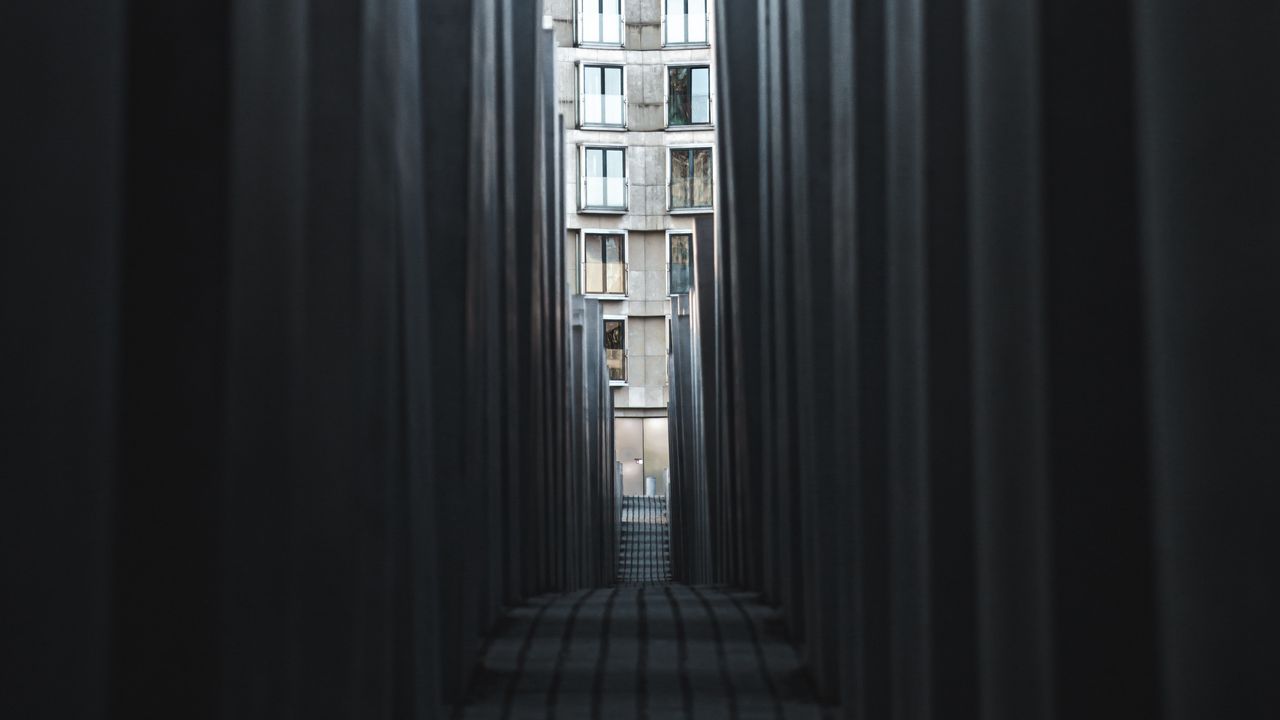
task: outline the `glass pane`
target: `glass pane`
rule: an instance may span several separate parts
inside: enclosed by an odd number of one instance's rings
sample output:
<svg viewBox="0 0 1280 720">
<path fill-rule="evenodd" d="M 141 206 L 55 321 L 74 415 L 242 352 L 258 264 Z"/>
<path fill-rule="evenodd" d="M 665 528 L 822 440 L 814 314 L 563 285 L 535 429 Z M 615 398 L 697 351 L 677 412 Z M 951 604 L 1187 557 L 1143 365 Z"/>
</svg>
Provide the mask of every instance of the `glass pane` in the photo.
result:
<svg viewBox="0 0 1280 720">
<path fill-rule="evenodd" d="M 689 292 L 690 278 L 690 257 L 691 235 L 683 234 L 672 234 L 670 238 L 670 288 L 672 294 L 683 294 Z"/>
<path fill-rule="evenodd" d="M 605 330 L 604 339 L 605 349 L 624 349 L 625 345 L 624 330 L 624 321 L 620 320 L 604 320 Z"/>
<path fill-rule="evenodd" d="M 585 277 L 585 287 L 584 292 L 590 294 L 600 294 L 605 292 L 604 277 L 604 265 L 597 263 L 595 264 L 587 264 L 584 269 Z"/>
<path fill-rule="evenodd" d="M 612 208 L 622 208 L 626 206 L 625 193 L 625 181 L 620 178 L 609 178 L 606 182 L 606 191 L 605 206 Z"/>
<path fill-rule="evenodd" d="M 692 86 L 694 95 L 709 95 L 710 88 L 709 83 L 709 68 L 705 67 L 695 67 L 691 69 Z"/>
<path fill-rule="evenodd" d="M 586 288 L 583 292 L 599 295 L 604 292 L 604 265 L 588 265 L 585 270 L 586 276 Z"/>
<path fill-rule="evenodd" d="M 674 67 L 669 69 L 668 108 L 669 114 L 668 123 L 671 127 L 690 124 L 690 67 Z"/>
<path fill-rule="evenodd" d="M 596 178 L 604 176 L 604 164 L 603 150 L 587 148 L 586 153 L 586 162 L 585 175 L 589 178 Z"/>
<path fill-rule="evenodd" d="M 606 264 L 606 292 L 613 294 L 625 294 L 625 265 L 620 261 Z"/>
<path fill-rule="evenodd" d="M 602 260 L 601 235 L 587 235 L 584 241 L 585 251 L 584 266 L 585 284 L 584 293 L 604 293 L 604 266 Z"/>
<path fill-rule="evenodd" d="M 620 235 L 609 235 L 604 237 L 604 253 L 606 292 L 613 294 L 625 294 L 625 276 L 624 251 L 623 247 L 624 237 Z"/>
<path fill-rule="evenodd" d="M 606 350 L 606 361 L 609 372 L 609 379 L 612 381 L 626 381 L 625 364 L 625 355 L 623 350 Z"/>
<path fill-rule="evenodd" d="M 586 196 L 585 205 L 589 207 L 602 207 L 605 203 L 605 179 L 596 177 L 588 177 L 586 180 Z"/>
<path fill-rule="evenodd" d="M 620 96 L 623 94 L 622 85 L 622 68 L 616 67 L 601 68 L 604 75 L 603 93 L 607 95 L 616 95 Z"/>
<path fill-rule="evenodd" d="M 584 91 L 589 94 L 597 95 L 602 93 L 601 75 L 603 68 L 589 66 L 584 68 Z"/>
<path fill-rule="evenodd" d="M 606 362 L 610 380 L 625 381 L 626 377 L 625 370 L 625 353 L 624 322 L 620 320 L 604 320 L 604 339 Z"/>
<path fill-rule="evenodd" d="M 693 205 L 699 207 L 711 207 L 713 198 L 712 183 L 712 157 L 710 148 L 703 148 L 694 151 L 694 158 Z"/>
<path fill-rule="evenodd" d="M 601 264 L 604 260 L 602 242 L 604 236 L 596 234 L 588 234 L 585 239 L 585 254 L 586 262 L 590 263 Z"/>
<path fill-rule="evenodd" d="M 691 74 L 691 86 L 692 103 L 691 118 L 693 123 L 706 124 L 711 122 L 710 111 L 710 99 L 709 68 L 693 68 Z"/>
<path fill-rule="evenodd" d="M 604 43 L 615 44 L 621 43 L 621 18 L 616 9 L 610 12 L 607 12 L 601 16 L 602 25 L 601 30 L 601 38 L 600 42 Z"/>
<path fill-rule="evenodd" d="M 673 182 L 683 182 L 689 179 L 691 150 L 685 149 L 675 149 L 671 151 L 671 174 Z"/>
<path fill-rule="evenodd" d="M 600 42 L 600 17 L 597 4 L 592 0 L 583 0 L 583 6 L 581 18 L 580 33 L 580 39 L 584 42 Z"/>
<path fill-rule="evenodd" d="M 671 208 L 686 208 L 690 206 L 689 186 L 690 154 L 689 150 L 673 150 L 671 154 Z"/>
<path fill-rule="evenodd" d="M 606 165 L 605 170 L 606 182 L 604 204 L 608 207 L 625 207 L 624 150 L 620 149 L 610 149 L 604 152 Z"/>
<path fill-rule="evenodd" d="M 701 96 L 693 96 L 692 113 L 692 122 L 696 124 L 707 124 L 711 122 L 710 109 L 710 97 L 705 95 Z"/>
<path fill-rule="evenodd" d="M 603 105 L 603 115 L 602 119 L 597 121 L 609 125 L 623 125 L 623 98 L 619 95 L 606 95 L 601 98 Z"/>
<path fill-rule="evenodd" d="M 666 27 L 667 35 L 666 42 L 669 44 L 681 43 L 685 42 L 685 26 L 686 18 L 683 13 L 675 12 L 669 12 L 666 17 Z M 676 10 L 680 3 L 673 3 L 672 10 Z"/>
<path fill-rule="evenodd" d="M 588 124 L 600 124 L 604 122 L 602 106 L 604 102 L 604 96 L 597 94 L 586 94 L 584 97 L 583 123 Z"/>
<path fill-rule="evenodd" d="M 622 258 L 621 243 L 621 236 L 613 235 L 602 236 L 604 242 L 603 261 L 607 263 L 614 263 L 621 262 Z"/>
<path fill-rule="evenodd" d="M 688 28 L 687 37 L 689 42 L 693 42 L 702 43 L 707 41 L 706 33 L 707 25 L 705 0 L 688 0 Z"/>
</svg>

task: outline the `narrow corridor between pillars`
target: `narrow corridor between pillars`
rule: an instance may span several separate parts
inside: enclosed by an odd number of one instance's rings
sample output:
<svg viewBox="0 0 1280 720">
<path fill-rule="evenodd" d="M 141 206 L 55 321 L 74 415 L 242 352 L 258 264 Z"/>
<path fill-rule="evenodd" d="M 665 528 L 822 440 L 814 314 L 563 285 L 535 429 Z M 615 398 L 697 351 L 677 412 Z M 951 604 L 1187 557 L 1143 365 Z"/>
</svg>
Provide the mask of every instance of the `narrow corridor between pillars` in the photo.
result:
<svg viewBox="0 0 1280 720">
<path fill-rule="evenodd" d="M 456 714 L 469 720 L 544 718 L 815 718 L 824 717 L 823 709 L 815 702 L 798 653 L 783 637 L 780 614 L 759 602 L 756 595 L 722 588 L 673 584 L 610 588 L 539 597 L 509 613 L 487 647 L 467 705 Z"/>
</svg>

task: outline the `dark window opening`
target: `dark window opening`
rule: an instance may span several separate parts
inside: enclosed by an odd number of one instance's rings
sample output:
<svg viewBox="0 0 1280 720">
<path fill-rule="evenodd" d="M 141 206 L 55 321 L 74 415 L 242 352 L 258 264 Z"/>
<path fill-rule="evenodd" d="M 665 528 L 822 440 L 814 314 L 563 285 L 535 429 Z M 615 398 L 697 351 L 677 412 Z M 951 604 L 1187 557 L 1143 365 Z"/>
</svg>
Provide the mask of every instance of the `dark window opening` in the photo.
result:
<svg viewBox="0 0 1280 720">
<path fill-rule="evenodd" d="M 625 325 L 625 320 L 607 319 L 604 323 L 604 338 L 606 361 L 610 381 L 626 381 Z"/>
<path fill-rule="evenodd" d="M 691 286 L 691 262 L 692 234 L 672 234 L 670 237 L 669 278 L 670 294 L 686 294 L 690 292 Z"/>
<path fill-rule="evenodd" d="M 709 67 L 682 66 L 668 68 L 668 125 L 672 127 L 695 125 L 706 125 L 711 123 L 710 72 Z"/>
</svg>

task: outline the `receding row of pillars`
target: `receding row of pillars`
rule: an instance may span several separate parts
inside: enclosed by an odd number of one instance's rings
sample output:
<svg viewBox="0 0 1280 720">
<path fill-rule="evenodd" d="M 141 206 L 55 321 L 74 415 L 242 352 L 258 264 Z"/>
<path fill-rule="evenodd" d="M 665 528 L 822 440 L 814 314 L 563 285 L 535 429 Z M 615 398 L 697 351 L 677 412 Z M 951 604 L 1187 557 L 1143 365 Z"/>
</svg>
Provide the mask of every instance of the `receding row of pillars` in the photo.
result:
<svg viewBox="0 0 1280 720">
<path fill-rule="evenodd" d="M 0 325 L 3 336 L 0 550 L 5 562 L 2 716 L 16 718 L 432 718 L 463 696 L 482 643 L 505 609 L 534 594 L 607 584 L 613 578 L 616 539 L 611 416 L 597 305 L 569 302 L 565 277 L 560 120 L 554 90 L 554 43 L 536 4 L 506 0 L 407 0 L 6 3 L 0 13 L 7 125 L 0 241 Z"/>
<path fill-rule="evenodd" d="M 672 480 L 706 488 L 707 558 L 675 566 L 679 577 L 756 588 L 783 610 L 789 634 L 802 647 L 822 698 L 858 718 L 1259 717 L 1280 711 L 1271 660 L 1280 644 L 1274 607 L 1280 465 L 1280 182 L 1279 14 L 1266 4 L 1209 4 L 1180 0 L 1110 1 L 762 0 L 718 6 L 720 205 L 715 243 L 698 243 L 696 264 L 719 270 L 699 277 L 693 304 L 722 308 L 694 332 L 702 365 L 701 413 L 674 431 L 705 432 L 705 456 Z"/>
</svg>

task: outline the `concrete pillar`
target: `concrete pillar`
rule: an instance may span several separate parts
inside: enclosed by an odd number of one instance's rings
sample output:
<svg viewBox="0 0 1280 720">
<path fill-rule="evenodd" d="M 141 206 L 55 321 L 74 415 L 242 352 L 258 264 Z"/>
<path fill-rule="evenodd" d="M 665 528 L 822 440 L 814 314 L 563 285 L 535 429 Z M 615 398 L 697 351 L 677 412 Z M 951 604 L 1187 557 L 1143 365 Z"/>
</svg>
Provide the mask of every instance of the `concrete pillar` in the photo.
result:
<svg viewBox="0 0 1280 720">
<path fill-rule="evenodd" d="M 119 389 L 120 176 L 123 171 L 126 22 L 124 2 L 109 1 L 26 5 L 13 2 L 0 7 L 0 74 L 11 101 L 1 176 L 5 199 L 0 216 L 0 326 L 3 330 L 7 370 L 0 375 L 5 452 L 0 453 L 0 476 L 5 477 L 6 497 L 0 505 L 0 563 L 5 569 L 6 639 L 1 650 L 5 677 L 0 713 L 14 717 L 106 718 L 111 689 L 106 673 L 111 651 L 111 552 L 117 471 L 115 467 Z"/>
<path fill-rule="evenodd" d="M 1280 694 L 1266 671 L 1280 636 L 1274 613 L 1277 586 L 1271 581 L 1278 543 L 1272 513 L 1277 506 L 1280 422 L 1280 327 L 1274 320 L 1276 278 L 1280 265 L 1280 250 L 1272 240 L 1280 234 L 1280 149 L 1273 131 L 1280 117 L 1280 95 L 1275 82 L 1276 46 L 1271 40 L 1280 24 L 1275 7 L 1246 4 L 1213 5 L 1135 0 L 1136 122 L 1144 317 L 1146 322 L 1150 430 L 1164 714 L 1171 718 L 1268 715 L 1280 708 Z"/>
<path fill-rule="evenodd" d="M 978 624 L 983 712 L 985 718 L 1053 717 L 1050 606 L 1049 488 L 1046 449 L 1049 430 L 1045 414 L 1044 275 L 1044 230 L 1039 184 L 1042 172 L 1038 69 L 1041 61 L 1038 6 L 974 0 L 968 4 L 969 140 L 969 201 L 973 251 L 974 433 L 978 587 Z"/>
<path fill-rule="evenodd" d="M 862 2 L 851 5 L 760 0 L 755 15 L 721 12 L 722 254 L 725 317 L 723 435 L 737 487 L 728 516 L 742 519 L 741 543 L 759 536 L 759 573 L 731 574 L 783 605 L 790 635 L 804 646 L 821 694 L 841 700 L 851 717 L 1051 717 L 1120 712 L 1144 717 L 1232 698 L 1237 714 L 1269 707 L 1255 670 L 1273 626 L 1249 598 L 1272 542 L 1254 512 L 1270 493 L 1255 483 L 1275 464 L 1263 436 L 1274 426 L 1265 279 L 1273 275 L 1274 255 L 1237 238 L 1266 234 L 1274 224 L 1271 123 L 1276 94 L 1240 67 L 1270 67 L 1261 37 L 1275 24 L 1270 14 L 1141 3 Z M 1221 672 L 1196 672 L 1193 658 L 1222 658 Z"/>
<path fill-rule="evenodd" d="M 0 699 L 6 716 L 243 718 L 327 715 L 434 718 L 464 690 L 480 642 L 504 607 L 533 592 L 605 584 L 616 562 L 611 416 L 597 305 L 589 344 L 572 347 L 563 278 L 558 121 L 551 86 L 554 47 L 532 4 L 366 0 L 261 4 L 212 0 L 184 5 L 146 2 L 3 12 L 6 60 L 25 105 L 23 138 L 3 172 L 12 202 L 3 215 L 4 330 L 22 360 L 5 381 L 5 426 L 15 444 L 0 466 L 20 490 L 5 506 L 6 569 L 16 569 L 11 615 L 27 619 L 3 649 L 19 688 Z M 575 374 L 560 369 L 576 353 Z"/>
<path fill-rule="evenodd" d="M 839 461 L 852 472 L 844 506 L 849 516 L 842 533 L 849 571 L 842 595 L 851 618 L 841 633 L 848 690 L 840 693 L 844 710 L 849 716 L 891 717 L 888 485 L 887 214 L 886 10 L 883 1 L 869 0 L 855 4 L 848 14 L 838 15 L 839 3 L 833 3 L 833 49 L 842 60 L 833 76 L 834 126 L 849 128 L 835 135 L 839 154 L 834 156 L 837 226 L 853 228 L 853 238 L 840 243 L 835 268 L 852 278 L 852 284 L 835 283 L 837 304 L 850 320 L 836 336 L 838 344 L 854 363 L 853 371 L 837 378 L 838 399 L 847 410 L 840 417 Z"/>
</svg>

